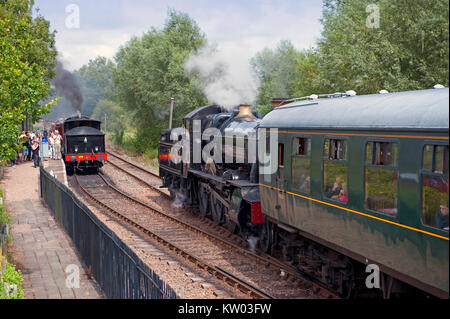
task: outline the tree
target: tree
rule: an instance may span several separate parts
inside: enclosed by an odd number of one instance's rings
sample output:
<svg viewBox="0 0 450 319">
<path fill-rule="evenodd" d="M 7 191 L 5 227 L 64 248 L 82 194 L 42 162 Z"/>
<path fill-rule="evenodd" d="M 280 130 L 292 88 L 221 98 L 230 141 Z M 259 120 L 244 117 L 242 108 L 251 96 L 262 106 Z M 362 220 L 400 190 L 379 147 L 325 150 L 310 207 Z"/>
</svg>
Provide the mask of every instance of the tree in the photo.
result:
<svg viewBox="0 0 450 319">
<path fill-rule="evenodd" d="M 98 57 L 93 60 L 90 60 L 88 64 L 83 66 L 77 71 L 75 73 L 79 80 L 83 94 L 84 101 L 83 106 L 83 115 L 91 116 L 97 103 L 102 99 L 107 99 L 112 97 L 112 77 L 115 66 L 113 62 L 104 57 Z"/>
<path fill-rule="evenodd" d="M 267 48 L 256 54 L 251 60 L 251 64 L 253 68 L 258 75 L 262 83 L 259 92 L 257 102 L 258 106 L 258 110 L 261 114 L 265 114 L 272 110 L 271 100 L 275 97 L 282 98 L 309 95 L 313 93 L 314 86 L 313 82 L 318 73 L 318 64 L 317 53 L 312 50 L 297 51 L 290 41 L 280 41 L 277 47 L 273 50 Z"/>
<path fill-rule="evenodd" d="M 14 159 L 19 148 L 17 144 L 19 131 L 18 126 L 26 118 L 27 114 L 31 114 L 33 121 L 37 121 L 42 114 L 48 113 L 55 101 L 40 105 L 40 101 L 48 96 L 50 89 L 49 80 L 52 75 L 52 69 L 56 63 L 56 51 L 53 46 L 54 42 L 54 34 L 49 32 L 47 25 L 42 17 L 33 19 L 31 12 L 33 1 L 19 0 L 12 1 L 0 0 L 0 161 L 4 162 L 8 160 Z"/>
<path fill-rule="evenodd" d="M 91 117 L 98 120 L 103 121 L 103 129 L 108 132 L 112 132 L 113 136 L 115 142 L 120 145 L 122 142 L 125 126 L 126 128 L 127 120 L 126 115 L 124 111 L 118 104 L 111 100 L 101 99 L 97 104 Z M 106 123 L 104 123 L 106 114 Z"/>
<path fill-rule="evenodd" d="M 438 0 L 409 1 L 405 0 L 394 1 L 386 0 L 372 1 L 379 9 L 379 26 L 367 24 L 367 20 L 372 13 L 366 0 L 345 1 L 325 0 L 322 20 L 323 28 L 322 36 L 318 44 L 320 73 L 317 85 L 323 89 L 321 93 L 341 91 L 352 89 L 360 94 L 375 93 L 382 89 L 397 91 L 430 88 L 438 82 L 448 87 L 449 32 L 449 15 L 448 1 Z"/>
<path fill-rule="evenodd" d="M 170 98 L 175 97 L 174 125 L 180 125 L 182 117 L 191 110 L 207 102 L 203 94 L 195 84 L 195 80 L 185 74 L 183 65 L 185 60 L 192 51 L 196 51 L 206 40 L 196 23 L 188 15 L 169 9 L 167 22 L 162 30 L 152 29 L 140 38 L 133 38 L 125 46 L 120 49 L 115 58 L 117 67 L 113 76 L 114 90 L 117 100 L 134 119 L 138 134 L 137 138 L 139 151 L 144 151 L 148 147 L 156 147 L 160 134 L 160 130 L 169 126 L 168 119 Z"/>
</svg>

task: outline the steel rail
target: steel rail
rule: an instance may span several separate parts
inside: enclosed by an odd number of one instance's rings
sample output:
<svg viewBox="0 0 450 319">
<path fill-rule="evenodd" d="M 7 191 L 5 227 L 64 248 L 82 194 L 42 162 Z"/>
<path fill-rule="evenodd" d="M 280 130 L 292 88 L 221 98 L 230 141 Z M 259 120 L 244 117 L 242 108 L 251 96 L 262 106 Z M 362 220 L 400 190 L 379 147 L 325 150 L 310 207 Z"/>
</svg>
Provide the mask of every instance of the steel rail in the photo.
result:
<svg viewBox="0 0 450 319">
<path fill-rule="evenodd" d="M 268 265 L 276 268 L 285 272 L 284 280 L 287 280 L 291 278 L 316 285 L 321 289 L 325 289 L 330 293 L 335 294 L 335 292 L 331 292 L 328 287 L 324 287 L 322 283 L 318 282 L 312 278 L 305 278 L 297 268 L 283 262 L 272 256 L 266 254 L 258 249 L 255 249 L 256 253 L 235 244 L 204 230 L 171 216 L 148 204 L 142 203 L 139 199 L 131 198 L 135 201 L 156 211 L 161 214 L 178 222 L 188 227 L 197 232 L 208 236 L 211 238 L 229 246 L 234 249 L 238 250 L 242 253 Z M 171 198 L 169 195 L 163 192 L 157 187 L 150 184 L 138 176 L 135 175 L 110 161 L 107 163 L 111 164 L 123 172 L 164 195 L 169 199 Z M 143 171 L 153 175 L 155 174 L 142 168 L 124 159 L 117 155 L 113 155 L 122 161 L 140 169 Z M 213 222 L 206 218 L 205 221 L 209 222 L 211 226 L 216 226 Z M 114 186 L 108 185 L 114 188 Z M 110 184 L 106 181 L 107 184 Z"/>
<path fill-rule="evenodd" d="M 134 227 L 138 229 L 144 233 L 175 252 L 202 269 L 213 275 L 224 282 L 246 294 L 253 299 L 274 299 L 269 295 L 262 292 L 257 288 L 232 275 L 231 275 L 217 267 L 218 266 L 211 265 L 205 262 L 182 249 L 143 226 L 97 199 L 92 194 L 88 192 L 78 179 L 77 175 L 75 175 L 75 180 L 78 187 L 92 200 L 99 205 Z M 112 189 L 128 199 L 136 202 L 144 206 L 153 211 L 157 211 L 155 209 L 125 194 L 108 183 L 104 177 L 99 174 L 98 176 Z"/>
<path fill-rule="evenodd" d="M 146 185 L 150 188 L 156 191 L 162 195 L 168 198 L 168 199 L 171 198 L 170 195 L 161 190 L 160 188 L 153 185 L 149 183 L 140 177 L 135 175 L 128 171 L 124 168 L 119 165 L 118 164 L 111 161 L 108 161 L 108 164 L 110 164 L 116 168 L 129 175 L 136 179 L 140 182 L 145 184 Z M 126 162 L 127 164 L 129 163 L 127 162 Z"/>
<path fill-rule="evenodd" d="M 111 151 L 107 151 L 106 153 L 113 156 L 113 157 L 117 158 L 122 161 L 127 163 L 134 167 L 147 173 L 161 180 L 161 178 L 155 173 L 141 166 L 126 159 L 125 159 L 116 153 Z"/>
</svg>

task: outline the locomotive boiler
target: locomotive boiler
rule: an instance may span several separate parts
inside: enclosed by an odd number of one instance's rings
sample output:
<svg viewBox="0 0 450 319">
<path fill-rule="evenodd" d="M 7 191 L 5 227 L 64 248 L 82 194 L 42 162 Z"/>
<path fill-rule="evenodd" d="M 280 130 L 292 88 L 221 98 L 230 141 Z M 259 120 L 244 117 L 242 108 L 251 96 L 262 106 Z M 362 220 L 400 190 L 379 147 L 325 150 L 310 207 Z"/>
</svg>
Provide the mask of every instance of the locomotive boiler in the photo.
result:
<svg viewBox="0 0 450 319">
<path fill-rule="evenodd" d="M 263 221 L 259 199 L 258 166 L 254 158 L 257 139 L 256 130 L 261 120 L 261 116 L 254 111 L 247 105 L 242 105 L 230 112 L 224 111 L 219 105 L 211 105 L 199 108 L 186 115 L 183 120 L 183 125 L 186 137 L 187 149 L 191 150 L 187 158 L 182 154 L 182 150 L 177 154 L 172 154 L 171 150 L 175 143 L 171 137 L 172 130 L 163 130 L 159 147 L 160 169 L 160 175 L 163 180 L 163 186 L 168 187 L 172 195 L 182 197 L 186 204 L 197 207 L 203 216 L 207 216 L 214 220 L 218 225 L 223 225 L 234 231 L 242 233 L 244 237 L 257 236 L 259 226 Z M 180 164 L 173 160 L 174 156 L 184 160 Z"/>
</svg>

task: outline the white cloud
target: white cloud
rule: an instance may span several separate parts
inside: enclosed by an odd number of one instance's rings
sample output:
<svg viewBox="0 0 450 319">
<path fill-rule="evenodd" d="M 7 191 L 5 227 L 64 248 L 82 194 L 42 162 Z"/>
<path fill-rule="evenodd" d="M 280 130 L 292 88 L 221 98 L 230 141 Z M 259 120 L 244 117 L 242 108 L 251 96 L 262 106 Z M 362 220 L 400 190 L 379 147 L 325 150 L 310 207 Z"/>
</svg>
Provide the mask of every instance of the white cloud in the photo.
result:
<svg viewBox="0 0 450 319">
<path fill-rule="evenodd" d="M 40 12 L 52 22 L 52 28 L 58 29 L 56 46 L 68 63 L 67 68 L 72 70 L 80 67 L 99 55 L 112 58 L 120 46 L 125 44 L 133 35 L 139 36 L 153 27 L 162 28 L 167 16 L 167 11 L 169 7 L 186 13 L 195 20 L 210 42 L 217 43 L 221 50 L 233 51 L 240 56 L 252 57 L 257 52 L 266 47 L 275 47 L 280 40 L 289 40 L 299 49 L 312 47 L 320 34 L 321 26 L 319 20 L 321 13 L 321 5 L 319 1 L 277 1 L 243 2 L 237 1 L 217 2 L 192 0 L 184 1 L 179 0 L 139 1 L 126 2 L 121 0 L 112 1 L 110 6 L 104 1 L 98 3 L 98 9 L 94 12 L 91 8 L 97 8 L 95 3 L 79 0 L 81 18 L 81 29 L 68 30 L 64 25 L 65 13 L 63 8 L 65 4 L 58 4 L 61 8 L 55 8 L 51 5 L 49 0 L 36 0 L 37 5 L 49 6 Z"/>
</svg>

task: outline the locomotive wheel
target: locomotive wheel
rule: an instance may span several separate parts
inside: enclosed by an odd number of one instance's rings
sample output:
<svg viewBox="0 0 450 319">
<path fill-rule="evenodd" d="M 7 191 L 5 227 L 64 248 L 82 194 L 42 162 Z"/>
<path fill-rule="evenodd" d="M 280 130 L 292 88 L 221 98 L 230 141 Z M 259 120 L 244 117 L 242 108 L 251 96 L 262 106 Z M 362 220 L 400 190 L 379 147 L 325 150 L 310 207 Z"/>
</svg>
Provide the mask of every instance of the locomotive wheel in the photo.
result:
<svg viewBox="0 0 450 319">
<path fill-rule="evenodd" d="M 199 209 L 202 215 L 202 216 L 206 217 L 210 214 L 209 210 L 209 204 L 210 202 L 208 193 L 206 189 L 206 188 L 199 184 Z"/>
<path fill-rule="evenodd" d="M 223 223 L 223 207 L 221 202 L 213 197 L 211 197 L 211 216 L 213 221 L 218 225 L 222 225 Z"/>
<path fill-rule="evenodd" d="M 261 250 L 265 253 L 270 254 L 271 252 L 272 245 L 273 241 L 273 228 L 270 226 L 268 222 L 263 223 L 265 224 L 261 224 L 260 231 L 259 245 Z"/>
</svg>

